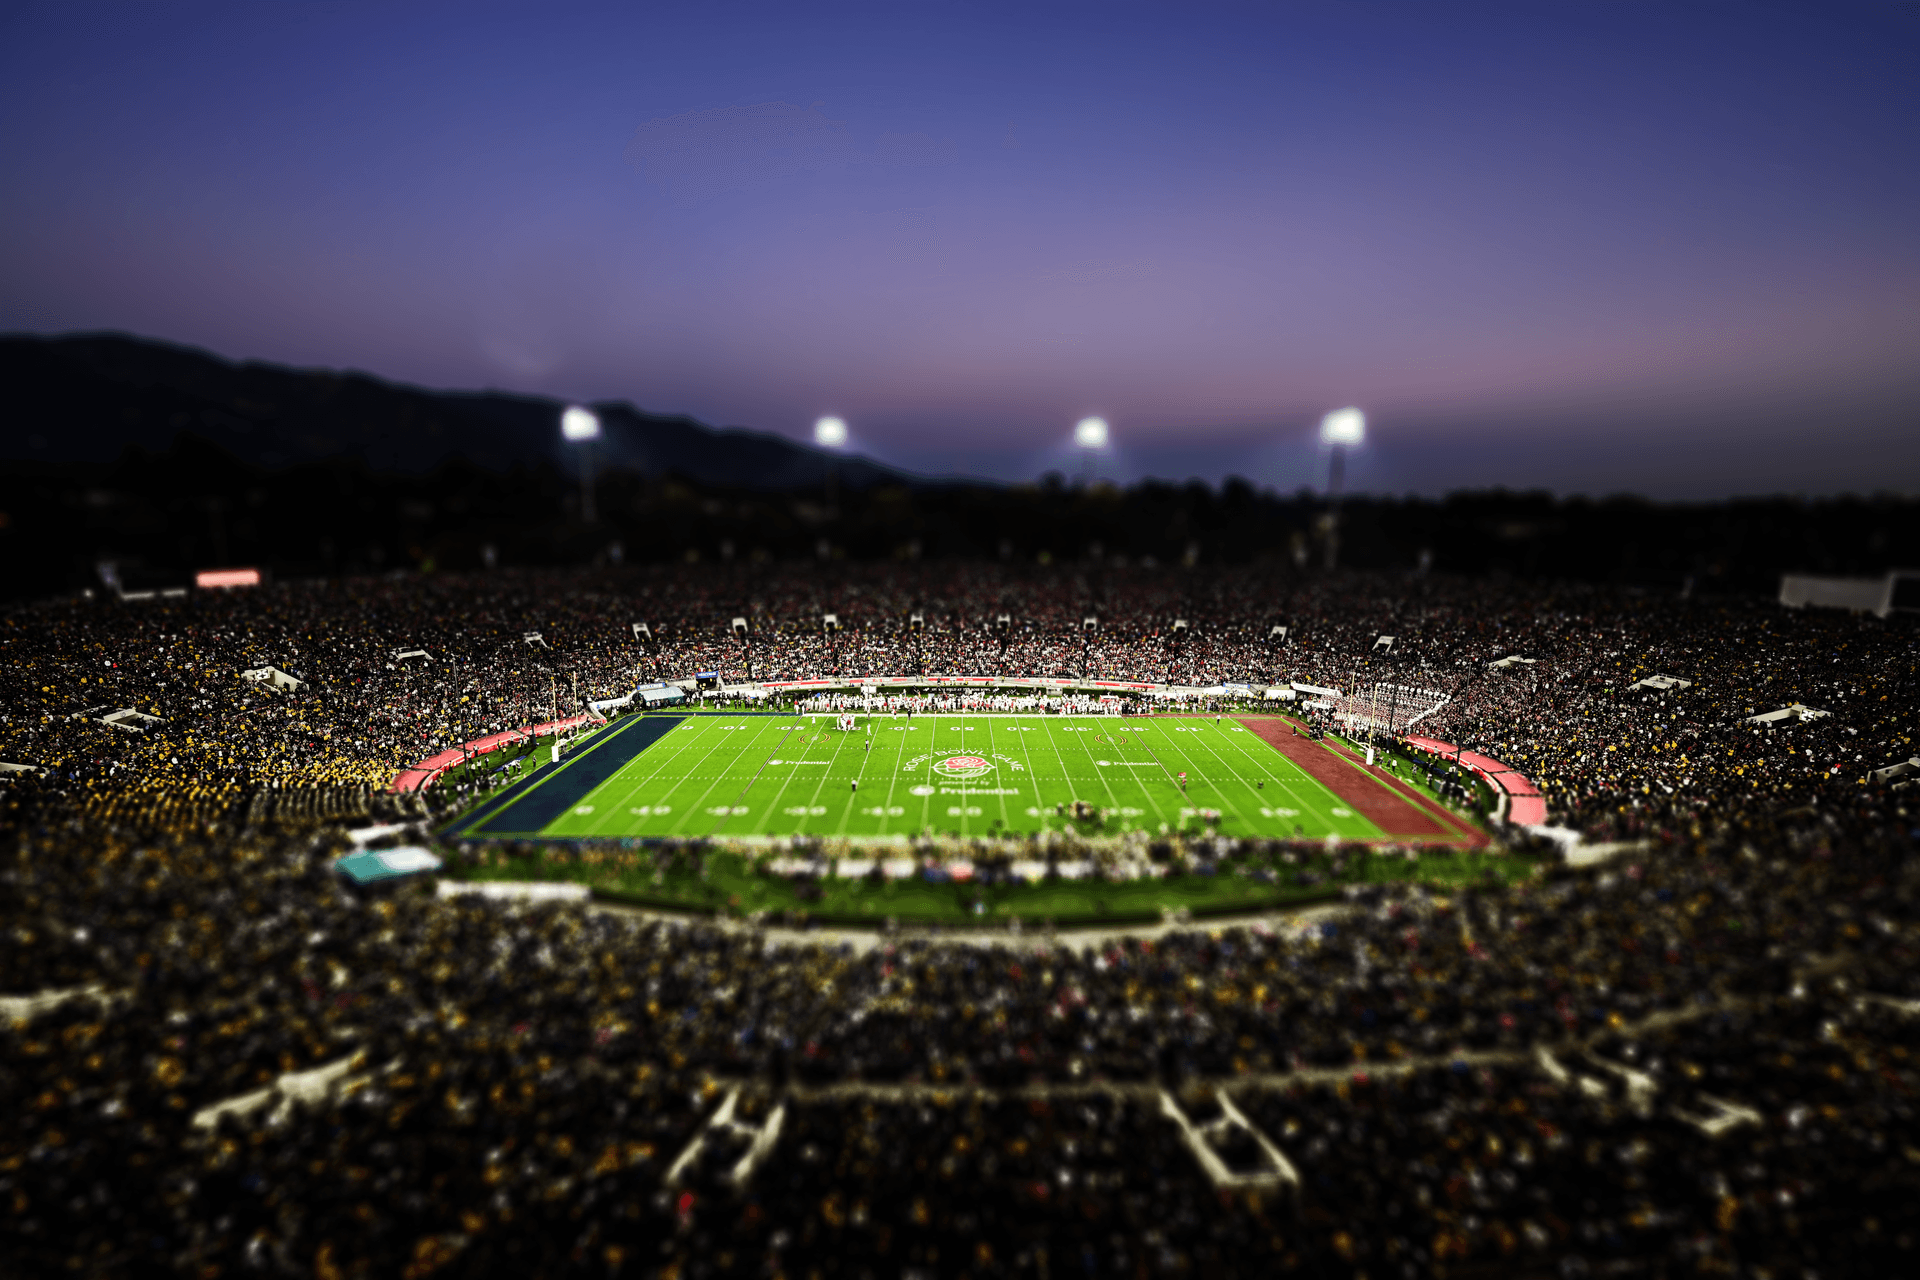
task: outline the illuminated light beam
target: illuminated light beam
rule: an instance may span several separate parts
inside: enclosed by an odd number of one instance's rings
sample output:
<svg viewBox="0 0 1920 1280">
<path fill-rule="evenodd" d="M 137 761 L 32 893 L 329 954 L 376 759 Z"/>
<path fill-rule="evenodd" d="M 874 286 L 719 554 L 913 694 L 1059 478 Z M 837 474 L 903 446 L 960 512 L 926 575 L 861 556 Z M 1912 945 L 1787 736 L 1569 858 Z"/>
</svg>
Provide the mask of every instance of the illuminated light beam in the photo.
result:
<svg viewBox="0 0 1920 1280">
<path fill-rule="evenodd" d="M 1332 446 L 1357 446 L 1364 443 L 1365 431 L 1365 419 L 1362 411 L 1354 407 L 1347 407 L 1325 414 L 1320 425 L 1320 440 L 1322 444 Z"/>
</svg>

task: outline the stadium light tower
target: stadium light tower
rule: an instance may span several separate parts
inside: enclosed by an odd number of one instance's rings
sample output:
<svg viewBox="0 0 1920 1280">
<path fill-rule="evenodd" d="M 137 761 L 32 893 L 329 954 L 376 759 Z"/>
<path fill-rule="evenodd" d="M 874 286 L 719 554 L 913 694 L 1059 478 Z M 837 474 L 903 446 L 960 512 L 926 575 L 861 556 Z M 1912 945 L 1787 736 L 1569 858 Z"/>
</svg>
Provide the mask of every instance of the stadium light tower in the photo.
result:
<svg viewBox="0 0 1920 1280">
<path fill-rule="evenodd" d="M 827 416 L 819 419 L 814 426 L 814 443 L 823 448 L 838 450 L 844 448 L 848 440 L 848 429 L 843 419 L 835 416 Z"/>
<path fill-rule="evenodd" d="M 1345 450 L 1362 445 L 1365 435 L 1365 420 L 1362 411 L 1352 406 L 1325 414 L 1320 425 L 1320 441 L 1331 450 L 1328 488 L 1330 505 L 1327 517 L 1326 542 L 1326 568 L 1330 571 L 1337 567 L 1339 536 L 1339 509 L 1344 482 Z"/>
<path fill-rule="evenodd" d="M 1075 425 L 1074 442 L 1082 451 L 1086 467 L 1086 482 L 1090 488 L 1098 453 L 1106 449 L 1109 442 L 1109 427 L 1105 420 L 1099 417 L 1090 416 L 1082 419 Z"/>
<path fill-rule="evenodd" d="M 581 472 L 581 510 L 583 522 L 592 524 L 596 519 L 592 482 L 591 444 L 601 438 L 602 430 L 600 420 L 592 411 L 582 406 L 572 405 L 563 410 L 560 423 L 563 439 L 577 448 Z"/>
<path fill-rule="evenodd" d="M 828 465 L 825 484 L 825 505 L 831 510 L 835 508 L 837 500 L 838 453 L 846 447 L 849 438 L 847 425 L 843 419 L 837 416 L 823 416 L 814 423 L 813 439 L 816 446 L 829 451 L 833 456 Z"/>
</svg>

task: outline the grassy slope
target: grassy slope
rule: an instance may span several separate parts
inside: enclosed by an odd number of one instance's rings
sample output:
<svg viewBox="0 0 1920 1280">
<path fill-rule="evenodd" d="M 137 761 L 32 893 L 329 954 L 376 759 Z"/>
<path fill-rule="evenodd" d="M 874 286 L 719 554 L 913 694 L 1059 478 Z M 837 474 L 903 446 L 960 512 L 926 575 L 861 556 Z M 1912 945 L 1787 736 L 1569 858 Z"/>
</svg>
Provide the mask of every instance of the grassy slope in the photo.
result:
<svg viewBox="0 0 1920 1280">
<path fill-rule="evenodd" d="M 457 872 L 464 878 L 483 880 L 567 880 L 587 883 L 612 895 L 662 905 L 736 913 L 805 911 L 820 917 L 950 923 L 1010 918 L 1058 921 L 1156 915 L 1164 908 L 1186 907 L 1198 913 L 1260 909 L 1322 899 L 1345 884 L 1415 880 L 1453 886 L 1491 874 L 1512 882 L 1533 874 L 1536 863 L 1521 857 L 1433 848 L 1412 863 L 1399 856 L 1348 856 L 1340 873 L 1325 853 L 1312 853 L 1294 864 L 1262 857 L 1255 864 L 1274 874 L 1270 882 L 1237 871 L 1213 875 L 1189 874 L 1121 882 L 1059 880 L 1018 885 L 935 884 L 916 879 L 893 881 L 829 878 L 817 883 L 818 896 L 807 896 L 806 886 L 755 870 L 755 859 L 735 852 L 709 851 L 698 870 L 685 854 L 663 861 L 647 849 L 592 848 L 578 852 L 563 849 L 517 856 L 494 850 L 482 852 L 483 863 Z"/>
</svg>

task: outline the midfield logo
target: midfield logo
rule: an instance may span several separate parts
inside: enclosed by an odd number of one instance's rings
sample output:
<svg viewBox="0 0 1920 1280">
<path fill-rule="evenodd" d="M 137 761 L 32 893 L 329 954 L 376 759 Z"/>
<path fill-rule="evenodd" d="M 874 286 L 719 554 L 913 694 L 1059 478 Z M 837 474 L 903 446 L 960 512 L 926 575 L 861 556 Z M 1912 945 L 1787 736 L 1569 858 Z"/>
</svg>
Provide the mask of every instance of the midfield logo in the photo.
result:
<svg viewBox="0 0 1920 1280">
<path fill-rule="evenodd" d="M 941 780 L 969 780 L 981 778 L 1003 766 L 1012 773 L 1025 772 L 1025 766 L 1010 756 L 994 752 L 989 756 L 966 754 L 943 756 L 936 753 L 927 753 L 915 757 L 901 765 L 903 771 L 915 771 L 925 766 Z"/>
<path fill-rule="evenodd" d="M 980 756 L 962 755 L 944 759 L 932 765 L 932 772 L 946 778 L 960 780 L 982 778 L 994 768 L 992 762 Z"/>
</svg>

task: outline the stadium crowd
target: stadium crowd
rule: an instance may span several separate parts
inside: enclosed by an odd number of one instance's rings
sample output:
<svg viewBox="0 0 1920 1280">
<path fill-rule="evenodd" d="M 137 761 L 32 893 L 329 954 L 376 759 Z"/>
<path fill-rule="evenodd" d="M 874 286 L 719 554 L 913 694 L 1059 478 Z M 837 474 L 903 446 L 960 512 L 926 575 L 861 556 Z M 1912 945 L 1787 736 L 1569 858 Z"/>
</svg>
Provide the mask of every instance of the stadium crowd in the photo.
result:
<svg viewBox="0 0 1920 1280">
<path fill-rule="evenodd" d="M 1262 581 L 1256 576 L 911 565 L 736 577 L 672 570 L 289 587 L 141 606 L 69 601 L 13 610 L 0 625 L 0 758 L 45 770 L 3 775 L 0 1079 L 15 1122 L 0 1138 L 0 1253 L 19 1274 L 580 1275 L 1893 1275 L 1912 1271 L 1920 1162 L 1916 835 L 1909 794 L 1870 770 L 1913 754 L 1912 625 L 1749 605 L 1417 580 Z M 1315 928 L 1172 929 L 1149 936 L 831 945 L 738 926 L 345 887 L 330 868 L 347 837 L 326 822 L 248 827 L 236 802 L 261 787 L 372 786 L 431 751 L 660 677 L 868 662 L 879 675 L 920 664 L 1092 664 L 1140 680 L 1407 684 L 1449 697 L 1419 730 L 1497 756 L 1540 782 L 1555 821 L 1648 844 L 1597 868 L 1558 867 L 1520 886 L 1365 888 Z M 333 1095 L 217 1110 L 301 1071 L 345 1070 Z M 162 718 L 136 731 L 85 714 L 121 706 Z M 285 692 L 239 675 L 267 665 L 304 682 Z M 1796 703 L 1828 715 L 1751 723 L 1747 717 Z"/>
<path fill-rule="evenodd" d="M 1199 687 L 1309 683 L 1348 691 L 1358 702 L 1380 683 L 1419 691 L 1418 705 L 1448 699 L 1417 730 L 1501 759 L 1539 784 L 1557 821 L 1604 839 L 1681 827 L 1706 805 L 1776 809 L 1858 792 L 1870 771 L 1913 757 L 1915 643 L 1910 626 L 1878 620 L 1791 614 L 1765 605 L 1417 579 L 1263 580 L 1260 575 L 1111 569 L 1104 573 L 898 564 L 817 570 L 677 568 L 289 586 L 166 602 L 60 601 L 10 613 L 0 631 L 0 759 L 46 768 L 46 783 L 101 811 L 154 803 L 232 803 L 257 786 L 384 785 L 397 769 L 460 742 L 555 717 L 650 680 L 714 675 L 719 683 L 920 674 L 1127 680 Z M 145 730 L 102 730 L 95 716 L 126 707 L 161 718 Z M 240 676 L 271 665 L 304 682 L 290 690 Z M 1797 706 L 1808 709 L 1764 724 L 1750 718 Z M 1648 688 L 1651 675 L 1685 682 Z"/>
</svg>

